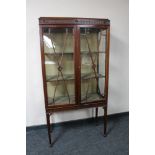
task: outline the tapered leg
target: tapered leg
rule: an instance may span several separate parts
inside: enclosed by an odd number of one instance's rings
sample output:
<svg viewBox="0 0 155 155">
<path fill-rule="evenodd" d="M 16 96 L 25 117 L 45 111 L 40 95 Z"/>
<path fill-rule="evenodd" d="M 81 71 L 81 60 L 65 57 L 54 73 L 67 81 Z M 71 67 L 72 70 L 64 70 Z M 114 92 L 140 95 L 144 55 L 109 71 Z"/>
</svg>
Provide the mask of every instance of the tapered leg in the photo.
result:
<svg viewBox="0 0 155 155">
<path fill-rule="evenodd" d="M 107 107 L 104 107 L 104 137 L 108 136 L 107 135 Z"/>
<path fill-rule="evenodd" d="M 46 115 L 47 122 L 48 132 L 49 142 L 51 146 L 51 132 L 50 119 L 50 114 L 48 112 Z"/>
<path fill-rule="evenodd" d="M 98 107 L 96 107 L 95 112 L 95 117 L 96 125 L 98 125 Z"/>
</svg>

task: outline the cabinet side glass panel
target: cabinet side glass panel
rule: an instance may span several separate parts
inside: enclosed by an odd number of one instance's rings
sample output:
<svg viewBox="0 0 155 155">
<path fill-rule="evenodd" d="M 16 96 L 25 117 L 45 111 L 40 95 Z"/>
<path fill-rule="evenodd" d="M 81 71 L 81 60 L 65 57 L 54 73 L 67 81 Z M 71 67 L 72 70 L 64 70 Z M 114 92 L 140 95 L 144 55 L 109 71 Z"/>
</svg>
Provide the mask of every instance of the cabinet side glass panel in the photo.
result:
<svg viewBox="0 0 155 155">
<path fill-rule="evenodd" d="M 45 59 L 45 63 L 46 81 L 47 86 L 48 104 L 50 105 L 54 105 L 73 104 L 75 103 L 74 72 L 74 43 L 73 32 L 73 28 L 44 28 L 43 31 L 44 54 Z"/>
<path fill-rule="evenodd" d="M 105 78 L 105 64 L 106 44 L 106 30 L 104 30 L 96 28 L 81 28 L 80 31 L 80 40 L 81 60 L 81 103 L 85 103 L 94 101 L 99 100 L 103 100 L 104 96 Z"/>
</svg>

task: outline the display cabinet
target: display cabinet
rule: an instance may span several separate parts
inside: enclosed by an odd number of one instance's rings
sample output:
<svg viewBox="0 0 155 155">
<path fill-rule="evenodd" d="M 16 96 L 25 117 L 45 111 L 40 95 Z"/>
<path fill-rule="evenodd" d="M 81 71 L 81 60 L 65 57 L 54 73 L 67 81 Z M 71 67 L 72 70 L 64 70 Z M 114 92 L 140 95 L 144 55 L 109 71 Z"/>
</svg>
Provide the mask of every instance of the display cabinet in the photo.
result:
<svg viewBox="0 0 155 155">
<path fill-rule="evenodd" d="M 110 30 L 110 21 L 106 19 L 80 18 L 42 17 L 39 18 L 40 34 L 41 55 L 42 65 L 42 70 L 44 93 L 46 114 L 48 130 L 49 142 L 51 145 L 51 127 L 50 116 L 55 112 L 69 110 L 73 110 L 85 108 L 95 108 L 96 115 L 95 116 L 97 119 L 98 115 L 98 107 L 103 107 L 104 111 L 104 135 L 106 135 L 107 123 L 108 88 L 109 66 L 109 52 Z"/>
</svg>

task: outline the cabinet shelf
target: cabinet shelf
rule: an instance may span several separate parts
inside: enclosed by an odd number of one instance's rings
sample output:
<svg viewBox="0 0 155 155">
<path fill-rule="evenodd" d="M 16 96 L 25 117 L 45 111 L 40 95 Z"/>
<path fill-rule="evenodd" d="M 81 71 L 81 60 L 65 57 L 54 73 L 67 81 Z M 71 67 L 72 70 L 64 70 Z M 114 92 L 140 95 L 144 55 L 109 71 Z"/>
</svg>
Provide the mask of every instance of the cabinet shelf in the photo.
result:
<svg viewBox="0 0 155 155">
<path fill-rule="evenodd" d="M 82 74 L 81 75 L 81 79 L 84 80 L 94 79 L 95 77 L 96 76 L 91 73 L 84 74 L 86 73 Z M 105 76 L 101 74 L 97 74 L 97 78 L 105 78 Z"/>
<path fill-rule="evenodd" d="M 95 75 L 93 75 L 90 73 L 82 73 L 81 76 L 81 80 L 85 80 L 94 79 L 95 77 Z M 47 76 L 46 78 L 46 82 L 56 82 L 57 80 L 57 75 L 52 75 L 54 76 Z M 64 74 L 63 76 L 65 81 L 72 80 L 76 79 L 74 78 L 74 74 Z M 97 78 L 104 78 L 105 76 L 101 74 L 97 74 Z M 62 77 L 60 76 L 59 75 L 58 81 L 63 81 Z"/>
<path fill-rule="evenodd" d="M 46 78 L 46 82 L 56 82 L 57 80 L 57 75 L 52 75 L 54 76 L 47 76 Z M 74 80 L 74 74 L 63 74 L 64 80 Z M 60 76 L 59 75 L 58 81 L 63 81 L 62 77 Z"/>
<path fill-rule="evenodd" d="M 104 51 L 98 51 L 100 52 L 96 51 L 91 51 L 91 55 L 92 54 L 105 53 L 107 52 Z M 81 51 L 81 54 L 89 54 L 89 51 Z"/>
<path fill-rule="evenodd" d="M 91 93 L 87 95 L 87 99 L 85 95 L 82 95 L 81 99 L 81 103 L 89 102 L 98 100 L 102 100 L 103 98 L 103 96 L 99 94 L 95 93 Z M 48 104 L 53 105 L 62 105 L 60 104 L 64 105 L 62 104 L 67 103 L 69 102 L 69 100 L 67 96 L 58 96 L 60 97 L 55 97 L 54 101 L 53 103 L 53 98 L 51 97 L 48 98 Z M 70 100 L 70 104 L 74 104 L 75 102 L 75 96 L 74 95 L 70 95 Z"/>
<path fill-rule="evenodd" d="M 61 52 L 51 53 L 44 52 L 46 53 L 43 54 L 48 55 L 56 55 L 54 54 L 58 55 L 62 55 L 62 54 Z M 73 52 L 64 52 L 63 54 L 74 54 Z"/>
<path fill-rule="evenodd" d="M 55 55 L 55 54 L 58 55 L 63 55 L 61 54 L 63 53 L 59 52 L 55 53 L 56 54 L 52 53 L 49 53 L 45 52 L 47 53 L 43 53 L 48 56 L 49 55 Z M 91 51 L 92 54 L 105 53 L 107 52 L 104 51 L 98 51 L 100 52 L 96 51 Z M 65 55 L 73 55 L 75 53 L 73 52 L 64 52 L 63 54 Z M 82 51 L 79 53 L 84 54 L 89 54 L 89 51 Z"/>
</svg>

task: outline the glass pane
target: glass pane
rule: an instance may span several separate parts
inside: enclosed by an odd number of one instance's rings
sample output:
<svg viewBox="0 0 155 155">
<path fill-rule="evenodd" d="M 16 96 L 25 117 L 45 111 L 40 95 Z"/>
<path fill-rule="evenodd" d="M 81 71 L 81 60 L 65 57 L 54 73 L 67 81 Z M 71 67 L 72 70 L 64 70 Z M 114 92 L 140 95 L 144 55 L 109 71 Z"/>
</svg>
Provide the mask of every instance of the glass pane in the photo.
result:
<svg viewBox="0 0 155 155">
<path fill-rule="evenodd" d="M 80 31 L 81 59 L 81 103 L 90 102 L 98 100 L 103 100 L 104 95 L 105 77 L 105 64 L 106 38 L 106 30 L 99 29 L 95 28 L 81 28 Z"/>
<path fill-rule="evenodd" d="M 51 105 L 69 104 L 73 104 L 75 103 L 74 78 L 74 59 L 73 61 L 74 56 L 73 29 L 74 28 L 44 28 L 43 34 L 44 48 L 45 61 L 46 79 L 47 85 L 48 103 Z"/>
</svg>

